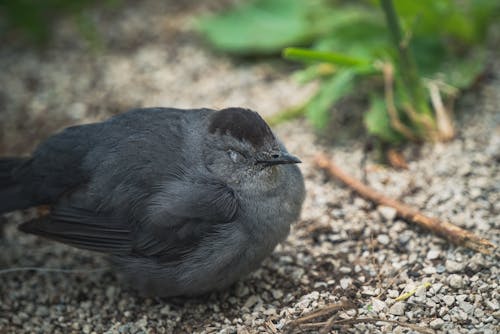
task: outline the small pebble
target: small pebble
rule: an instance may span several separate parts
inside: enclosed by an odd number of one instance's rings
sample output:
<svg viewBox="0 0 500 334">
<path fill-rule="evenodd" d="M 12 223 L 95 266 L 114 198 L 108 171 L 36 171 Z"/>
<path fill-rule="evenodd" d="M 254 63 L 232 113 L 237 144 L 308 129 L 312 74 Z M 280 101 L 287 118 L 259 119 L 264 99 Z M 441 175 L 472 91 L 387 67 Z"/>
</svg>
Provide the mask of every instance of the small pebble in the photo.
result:
<svg viewBox="0 0 500 334">
<path fill-rule="evenodd" d="M 448 280 L 450 287 L 457 289 L 459 289 L 463 287 L 464 286 L 463 277 L 457 274 L 452 274 L 448 279 Z"/>
<path fill-rule="evenodd" d="M 459 302 L 458 305 L 463 311 L 469 314 L 472 314 L 474 310 L 474 306 L 470 303 L 463 301 L 464 302 Z"/>
<path fill-rule="evenodd" d="M 442 299 L 447 306 L 452 306 L 455 301 L 455 298 L 453 296 L 449 295 L 446 295 L 442 297 Z"/>
<path fill-rule="evenodd" d="M 451 273 L 455 273 L 463 271 L 466 265 L 466 263 L 453 261 L 454 260 L 447 260 L 445 266 L 447 272 Z"/>
<path fill-rule="evenodd" d="M 470 269 L 474 272 L 480 271 L 481 269 L 486 267 L 487 265 L 487 263 L 483 255 L 479 253 L 477 253 L 471 258 L 467 266 Z"/>
<path fill-rule="evenodd" d="M 384 310 L 387 306 L 387 304 L 379 299 L 375 298 L 372 298 L 371 301 L 372 306 L 372 310 L 377 313 L 378 313 Z"/>
<path fill-rule="evenodd" d="M 249 309 L 260 301 L 261 301 L 260 297 L 256 295 L 252 295 L 249 297 L 248 298 L 243 306 Z"/>
<path fill-rule="evenodd" d="M 372 287 L 368 286 L 363 286 L 362 289 L 362 294 L 366 296 L 373 296 L 378 294 L 376 290 Z"/>
<path fill-rule="evenodd" d="M 484 317 L 485 313 L 482 308 L 476 308 L 474 311 L 474 315 L 475 317 L 480 319 Z"/>
<path fill-rule="evenodd" d="M 82 329 L 83 333 L 88 334 L 90 334 L 91 330 L 91 329 L 90 325 L 86 324 L 84 324 Z"/>
<path fill-rule="evenodd" d="M 396 209 L 392 208 L 393 207 L 383 206 L 382 205 L 377 207 L 377 210 L 383 218 L 387 221 L 392 222 L 396 217 L 397 213 Z"/>
<path fill-rule="evenodd" d="M 436 273 L 437 272 L 436 267 L 432 266 L 425 266 L 422 270 L 423 273 L 427 275 L 431 275 Z"/>
<path fill-rule="evenodd" d="M 351 278 L 344 278 L 340 280 L 340 285 L 342 289 L 346 290 L 349 286 L 351 284 L 352 280 Z"/>
<path fill-rule="evenodd" d="M 164 315 L 168 315 L 170 312 L 170 305 L 166 304 L 168 305 L 166 305 L 160 309 L 160 314 Z"/>
<path fill-rule="evenodd" d="M 389 289 L 387 292 L 388 297 L 394 299 L 398 297 L 399 296 L 399 292 L 396 290 Z"/>
<path fill-rule="evenodd" d="M 440 264 L 436 266 L 436 272 L 439 273 L 444 273 L 446 270 L 445 266 L 444 266 Z"/>
<path fill-rule="evenodd" d="M 489 299 L 485 301 L 485 303 L 489 309 L 493 311 L 497 311 L 499 308 L 499 303 L 497 299 Z"/>
<path fill-rule="evenodd" d="M 346 274 L 350 273 L 353 270 L 349 267 L 342 266 L 344 267 L 340 267 L 339 270 L 341 273 Z"/>
<path fill-rule="evenodd" d="M 433 294 L 436 294 L 442 289 L 443 285 L 443 284 L 438 282 L 439 283 L 435 283 L 431 285 L 430 290 L 432 290 Z"/>
<path fill-rule="evenodd" d="M 395 315 L 403 315 L 405 311 L 405 307 L 406 307 L 405 303 L 401 302 L 397 302 L 391 306 L 389 310 L 389 313 Z"/>
<path fill-rule="evenodd" d="M 435 249 L 431 249 L 427 254 L 426 258 L 429 260 L 434 260 L 438 258 L 439 258 L 440 254 L 440 250 Z"/>
<path fill-rule="evenodd" d="M 430 322 L 429 324 L 432 329 L 440 329 L 442 328 L 444 324 L 444 320 L 437 318 Z"/>
<path fill-rule="evenodd" d="M 390 239 L 388 235 L 384 234 L 381 234 L 377 236 L 377 240 L 380 244 L 384 245 L 388 245 L 390 243 Z"/>
<path fill-rule="evenodd" d="M 283 296 L 284 295 L 282 290 L 277 289 L 273 289 L 272 292 L 273 298 L 277 299 L 281 299 Z"/>
<path fill-rule="evenodd" d="M 415 295 L 417 297 L 425 297 L 427 289 L 427 287 L 423 285 L 421 285 L 416 288 L 414 296 Z"/>
</svg>

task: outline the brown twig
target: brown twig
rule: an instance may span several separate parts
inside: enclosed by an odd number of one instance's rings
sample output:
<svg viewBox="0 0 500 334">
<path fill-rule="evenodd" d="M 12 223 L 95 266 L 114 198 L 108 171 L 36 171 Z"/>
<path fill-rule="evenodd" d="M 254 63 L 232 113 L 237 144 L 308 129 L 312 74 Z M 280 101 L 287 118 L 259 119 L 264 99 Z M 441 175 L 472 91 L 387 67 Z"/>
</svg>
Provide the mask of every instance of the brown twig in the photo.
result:
<svg viewBox="0 0 500 334">
<path fill-rule="evenodd" d="M 453 124 L 452 119 L 449 113 L 444 106 L 438 85 L 434 82 L 430 81 L 427 84 L 430 94 L 432 104 L 435 111 L 438 131 L 439 133 L 440 139 L 445 141 L 452 139 L 455 135 L 455 130 Z"/>
<path fill-rule="evenodd" d="M 395 149 L 393 148 L 389 148 L 386 152 L 386 156 L 387 160 L 391 167 L 395 168 L 396 169 L 408 169 L 408 165 L 403 155 Z"/>
<path fill-rule="evenodd" d="M 385 96 L 387 111 L 390 119 L 391 125 L 394 129 L 398 131 L 409 140 L 417 141 L 418 138 L 414 135 L 412 130 L 404 124 L 400 120 L 394 101 L 393 81 L 394 77 L 394 70 L 392 64 L 388 63 L 382 63 L 381 67 L 384 78 Z"/>
<path fill-rule="evenodd" d="M 290 331 L 297 327 L 301 329 L 312 328 L 320 328 L 320 332 L 321 334 L 330 332 L 334 326 L 342 326 L 360 323 L 368 323 L 385 322 L 395 324 L 412 329 L 413 330 L 425 334 L 434 333 L 434 331 L 416 325 L 393 320 L 387 320 L 378 318 L 358 317 L 356 316 L 352 318 L 344 319 L 338 319 L 336 313 L 342 310 L 356 309 L 356 305 L 350 301 L 342 301 L 342 302 L 330 304 L 297 319 L 288 324 Z M 311 321 L 317 318 L 329 315 L 328 321 Z"/>
<path fill-rule="evenodd" d="M 347 325 L 361 323 L 371 323 L 384 322 L 394 324 L 401 326 L 406 327 L 418 332 L 426 334 L 431 334 L 436 332 L 428 328 L 424 328 L 416 325 L 393 320 L 389 320 L 378 318 L 350 318 L 348 319 L 344 319 L 332 321 L 311 323 L 301 325 L 300 328 L 313 328 L 322 327 L 327 329 L 331 329 L 335 326 Z"/>
<path fill-rule="evenodd" d="M 355 191 L 362 197 L 377 204 L 391 207 L 395 209 L 399 217 L 430 230 L 434 233 L 443 237 L 455 244 L 466 247 L 485 254 L 491 254 L 496 247 L 493 243 L 472 233 L 446 221 L 442 221 L 436 218 L 426 216 L 418 210 L 395 199 L 386 196 L 380 193 L 347 174 L 337 166 L 324 154 L 319 154 L 315 159 L 316 165 L 320 168 L 327 171 L 330 175 L 338 179 Z"/>
<path fill-rule="evenodd" d="M 311 320 L 323 316 L 328 315 L 334 312 L 341 310 L 347 310 L 356 308 L 355 304 L 349 301 L 342 301 L 342 302 L 330 304 L 323 307 L 318 310 L 312 312 L 292 321 L 289 325 L 296 326 L 300 324 L 305 323 Z"/>
</svg>

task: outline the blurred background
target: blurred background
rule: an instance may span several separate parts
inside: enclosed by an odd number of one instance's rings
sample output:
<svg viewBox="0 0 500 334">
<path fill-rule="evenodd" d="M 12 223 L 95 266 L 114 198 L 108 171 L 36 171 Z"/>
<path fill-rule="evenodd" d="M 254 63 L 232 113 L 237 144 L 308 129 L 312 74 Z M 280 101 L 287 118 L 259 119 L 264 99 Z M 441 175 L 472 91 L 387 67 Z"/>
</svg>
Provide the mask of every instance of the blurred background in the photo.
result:
<svg viewBox="0 0 500 334">
<path fill-rule="evenodd" d="M 467 91 L 475 89 L 492 75 L 499 36 L 500 5 L 497 1 L 481 0 L 394 1 L 282 0 L 142 1 L 111 0 L 101 1 L 21 0 L 0 2 L 0 36 L 3 40 L 0 56 L 1 73 L 0 114 L 2 121 L 0 153 L 4 155 L 29 151 L 35 142 L 57 129 L 68 124 L 95 120 L 136 107 L 165 106 L 186 108 L 242 106 L 258 110 L 273 125 L 294 118 L 305 118 L 321 138 L 338 139 L 362 136 L 372 139 L 381 147 L 408 142 L 449 140 L 454 137 L 454 103 Z"/>
<path fill-rule="evenodd" d="M 0 1 L 0 29 L 3 43 L 0 52 L 0 117 L 1 121 L 0 154 L 5 155 L 29 152 L 37 142 L 60 128 L 71 124 L 101 120 L 110 115 L 138 107 L 164 106 L 185 108 L 243 106 L 257 110 L 264 115 L 269 115 L 284 108 L 301 103 L 311 92 L 290 78 L 291 66 L 278 57 L 264 59 L 234 58 L 212 48 L 196 28 L 197 22 L 208 13 L 220 12 L 234 5 L 233 1 L 82 1 L 40 1 Z"/>
</svg>

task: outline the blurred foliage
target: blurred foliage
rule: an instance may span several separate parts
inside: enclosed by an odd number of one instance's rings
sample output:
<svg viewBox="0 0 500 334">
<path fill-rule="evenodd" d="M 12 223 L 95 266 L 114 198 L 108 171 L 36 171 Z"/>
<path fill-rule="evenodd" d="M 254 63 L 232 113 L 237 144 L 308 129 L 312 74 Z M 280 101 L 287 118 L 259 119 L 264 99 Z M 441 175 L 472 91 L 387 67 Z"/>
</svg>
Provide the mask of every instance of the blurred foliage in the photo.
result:
<svg viewBox="0 0 500 334">
<path fill-rule="evenodd" d="M 71 16 L 73 22 L 83 37 L 92 43 L 96 43 L 98 36 L 95 25 L 90 16 L 86 15 L 85 10 L 90 7 L 99 5 L 112 6 L 116 6 L 120 0 L 107 0 L 103 1 L 89 0 L 0 0 L 0 37 L 4 37 L 7 35 L 14 34 L 37 44 L 43 44 L 49 41 L 53 32 L 54 24 L 57 18 L 64 16 Z"/>
<path fill-rule="evenodd" d="M 303 62 L 307 67 L 294 75 L 301 83 L 317 79 L 320 83 L 317 93 L 304 105 L 304 110 L 312 124 L 319 129 L 325 128 L 331 116 L 332 105 L 344 97 L 361 93 L 356 89 L 360 80 L 373 82 L 369 108 L 365 114 L 365 125 L 369 132 L 386 142 L 396 143 L 405 140 L 449 139 L 453 133 L 447 102 L 454 98 L 459 90 L 470 86 L 486 66 L 484 44 L 489 28 L 496 18 L 500 17 L 500 2 L 489 0 L 396 0 L 393 5 L 391 0 L 339 1 L 315 0 L 254 0 L 244 2 L 225 12 L 200 19 L 199 28 L 209 41 L 219 50 L 239 55 L 279 54 L 284 46 L 306 46 L 310 48 L 287 48 L 282 52 L 285 58 Z"/>
<path fill-rule="evenodd" d="M 241 55 L 254 54 L 278 54 L 282 48 L 292 45 L 307 45 L 314 41 L 316 37 L 331 30 L 332 23 L 327 12 L 324 12 L 324 7 L 322 1 L 314 0 L 305 1 L 301 0 L 256 0 L 251 2 L 244 2 L 239 6 L 227 12 L 214 16 L 203 17 L 199 22 L 199 29 L 203 31 L 209 41 L 217 48 L 223 51 Z"/>
</svg>

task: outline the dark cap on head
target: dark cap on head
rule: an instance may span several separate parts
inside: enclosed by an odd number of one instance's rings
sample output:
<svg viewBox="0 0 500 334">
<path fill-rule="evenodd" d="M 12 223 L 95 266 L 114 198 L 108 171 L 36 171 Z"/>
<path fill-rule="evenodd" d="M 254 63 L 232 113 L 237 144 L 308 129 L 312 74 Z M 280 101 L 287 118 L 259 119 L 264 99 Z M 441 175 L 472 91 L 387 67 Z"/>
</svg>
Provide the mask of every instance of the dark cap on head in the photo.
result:
<svg viewBox="0 0 500 334">
<path fill-rule="evenodd" d="M 228 108 L 217 111 L 212 115 L 209 126 L 209 132 L 214 133 L 218 131 L 222 134 L 229 134 L 241 141 L 245 140 L 257 147 L 262 145 L 266 140 L 274 140 L 275 138 L 270 128 L 257 112 L 252 111 L 248 109 L 236 108 Z"/>
</svg>

